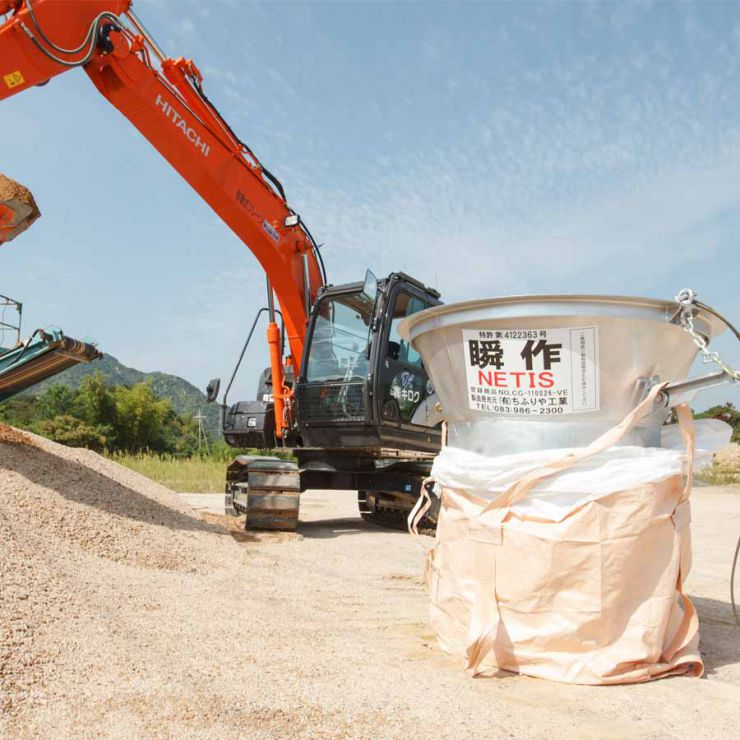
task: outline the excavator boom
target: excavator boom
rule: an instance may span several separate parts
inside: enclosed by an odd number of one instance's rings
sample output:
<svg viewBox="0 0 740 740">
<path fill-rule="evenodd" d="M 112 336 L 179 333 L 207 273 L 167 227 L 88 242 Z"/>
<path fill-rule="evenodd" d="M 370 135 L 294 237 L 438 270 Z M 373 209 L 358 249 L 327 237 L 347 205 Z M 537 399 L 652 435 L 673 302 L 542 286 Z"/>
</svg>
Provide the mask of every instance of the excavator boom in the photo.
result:
<svg viewBox="0 0 740 740">
<path fill-rule="evenodd" d="M 308 312 L 325 277 L 317 246 L 299 216 L 288 206 L 282 186 L 236 135 L 204 93 L 201 74 L 192 60 L 166 56 L 133 12 L 130 0 L 0 0 L 0 15 L 7 15 L 0 28 L 0 99 L 9 97 L 76 67 L 82 67 L 100 93 L 126 117 L 198 193 L 257 257 L 279 302 L 293 366 L 298 369 L 304 353 Z M 273 313 L 268 331 L 278 437 L 287 425 L 292 395 L 283 383 L 283 358 Z M 0 229 L 11 223 L 8 206 L 0 204 Z"/>
</svg>

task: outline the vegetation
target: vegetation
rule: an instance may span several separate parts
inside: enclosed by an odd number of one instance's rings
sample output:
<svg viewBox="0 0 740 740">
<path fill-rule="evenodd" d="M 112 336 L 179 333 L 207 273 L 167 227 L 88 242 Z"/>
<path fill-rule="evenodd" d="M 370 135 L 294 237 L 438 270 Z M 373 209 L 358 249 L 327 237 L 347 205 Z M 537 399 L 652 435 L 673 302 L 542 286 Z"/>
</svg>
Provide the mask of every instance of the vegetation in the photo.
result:
<svg viewBox="0 0 740 740">
<path fill-rule="evenodd" d="M 13 426 L 34 432 L 65 445 L 86 447 L 102 452 L 117 453 L 122 452 L 135 454 L 144 452 L 189 457 L 198 452 L 198 428 L 195 420 L 178 415 L 173 409 L 170 400 L 159 398 L 152 389 L 151 382 L 110 386 L 99 372 L 84 377 L 77 389 L 61 384 L 50 385 L 37 397 L 21 396 L 13 398 L 0 405 L 0 420 Z"/>
<path fill-rule="evenodd" d="M 44 384 L 37 396 L 23 394 L 0 404 L 0 422 L 37 433 L 62 444 L 89 448 L 104 453 L 120 463 L 177 491 L 223 491 L 226 465 L 239 453 L 255 454 L 256 450 L 234 450 L 220 440 L 210 440 L 207 450 L 198 444 L 198 426 L 191 414 L 178 414 L 171 399 L 156 393 L 153 378 L 131 384 L 110 384 L 110 379 L 96 371 L 81 377 L 75 386 L 64 383 Z M 736 445 L 718 456 L 713 465 L 700 473 L 700 479 L 714 485 L 740 483 L 740 448 Z M 696 418 L 719 418 L 733 426 L 732 442 L 740 443 L 740 413 L 731 402 L 698 413 Z M 116 371 L 117 376 L 127 377 L 121 366 Z M 149 374 L 170 378 L 161 374 Z"/>
<path fill-rule="evenodd" d="M 697 474 L 697 478 L 706 484 L 718 486 L 736 484 L 740 483 L 740 444 L 735 442 L 717 454 L 716 454 L 711 465 L 702 470 Z M 732 438 L 737 439 L 737 426 L 735 426 L 735 433 Z"/>
<path fill-rule="evenodd" d="M 740 483 L 740 467 L 737 462 L 733 463 L 729 463 L 718 460 L 714 460 L 711 465 L 698 472 L 696 476 L 697 479 L 708 485 L 719 486 L 731 485 Z"/>
<path fill-rule="evenodd" d="M 188 458 L 176 457 L 169 455 L 154 455 L 150 453 L 115 453 L 110 456 L 117 462 L 173 490 L 181 492 L 223 492 L 225 484 L 226 462 L 219 457 L 195 456 Z M 230 449 L 230 457 L 234 456 L 235 451 Z"/>
<path fill-rule="evenodd" d="M 199 447 L 197 422 L 192 417 L 176 414 L 171 401 L 156 394 L 151 379 L 131 385 L 109 385 L 109 379 L 98 372 L 84 376 L 76 388 L 61 383 L 47 384 L 38 396 L 20 395 L 0 404 L 0 422 L 39 434 L 59 443 L 76 447 L 85 447 L 105 454 L 120 463 L 174 490 L 195 492 L 222 491 L 224 487 L 226 466 L 237 454 L 260 454 L 255 450 L 239 450 L 231 448 L 223 441 L 210 439 L 207 447 Z M 288 453 L 274 453 L 282 457 L 289 457 Z"/>
<path fill-rule="evenodd" d="M 291 458 L 290 453 L 278 451 L 266 453 L 262 450 L 250 449 L 239 450 L 229 447 L 223 440 L 209 444 L 208 453 L 204 449 L 189 457 L 177 456 L 169 454 L 153 454 L 149 452 L 130 453 L 120 452 L 109 453 L 109 457 L 121 464 L 159 483 L 179 492 L 224 492 L 226 467 L 239 454 L 268 454 L 287 459 Z"/>
<path fill-rule="evenodd" d="M 206 417 L 206 425 L 211 434 L 216 434 L 219 424 L 219 413 L 217 407 L 207 404 L 203 392 L 183 378 L 160 372 L 147 373 L 124 365 L 111 355 L 105 354 L 102 358 L 90 363 L 81 363 L 70 368 L 58 375 L 41 382 L 25 392 L 24 396 L 42 396 L 51 386 L 62 385 L 73 391 L 79 389 L 86 377 L 97 374 L 102 375 L 107 385 L 129 387 L 147 382 L 157 397 L 170 400 L 174 413 L 189 419 L 200 412 Z"/>
</svg>

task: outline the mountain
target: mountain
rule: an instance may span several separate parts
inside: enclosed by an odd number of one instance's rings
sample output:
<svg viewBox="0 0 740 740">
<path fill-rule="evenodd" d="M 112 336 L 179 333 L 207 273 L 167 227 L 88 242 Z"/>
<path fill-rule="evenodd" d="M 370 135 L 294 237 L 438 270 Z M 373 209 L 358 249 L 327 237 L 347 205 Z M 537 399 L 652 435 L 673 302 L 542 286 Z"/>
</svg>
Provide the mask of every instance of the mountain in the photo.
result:
<svg viewBox="0 0 740 740">
<path fill-rule="evenodd" d="M 103 373 L 108 385 L 122 385 L 129 386 L 143 382 L 150 382 L 154 393 L 161 398 L 170 400 L 176 413 L 185 417 L 191 417 L 201 411 L 206 418 L 203 422 L 211 432 L 217 432 L 219 428 L 219 407 L 206 403 L 205 395 L 196 387 L 181 377 L 160 372 L 147 373 L 124 365 L 111 355 L 105 354 L 100 360 L 76 365 L 55 376 L 41 382 L 24 392 L 24 395 L 39 395 L 51 385 L 62 384 L 74 389 L 79 387 L 84 377 L 97 372 Z"/>
</svg>

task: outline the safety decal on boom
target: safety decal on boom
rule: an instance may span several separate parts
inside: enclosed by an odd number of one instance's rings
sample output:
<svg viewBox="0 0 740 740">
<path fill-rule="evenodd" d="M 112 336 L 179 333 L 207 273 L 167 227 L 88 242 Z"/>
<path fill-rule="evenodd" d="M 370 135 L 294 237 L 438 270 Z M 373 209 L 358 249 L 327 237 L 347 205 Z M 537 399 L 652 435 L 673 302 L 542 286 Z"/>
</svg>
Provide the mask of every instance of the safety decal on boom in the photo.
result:
<svg viewBox="0 0 740 740">
<path fill-rule="evenodd" d="M 574 328 L 463 330 L 463 344 L 469 404 L 471 409 L 502 415 L 536 416 L 559 415 L 599 410 L 598 326 Z"/>
<path fill-rule="evenodd" d="M 3 76 L 3 79 L 6 85 L 10 89 L 12 89 L 23 84 L 25 80 L 20 70 L 15 71 L 10 73 Z"/>
</svg>

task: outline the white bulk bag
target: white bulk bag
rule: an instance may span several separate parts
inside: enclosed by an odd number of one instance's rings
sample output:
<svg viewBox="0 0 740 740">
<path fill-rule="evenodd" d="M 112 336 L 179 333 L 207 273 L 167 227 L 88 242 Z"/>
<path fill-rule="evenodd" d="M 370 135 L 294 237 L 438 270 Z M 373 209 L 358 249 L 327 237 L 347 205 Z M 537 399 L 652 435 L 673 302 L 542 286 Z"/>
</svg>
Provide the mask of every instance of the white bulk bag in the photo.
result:
<svg viewBox="0 0 740 740">
<path fill-rule="evenodd" d="M 698 650 L 698 620 L 693 606 L 681 589 L 690 566 L 689 497 L 693 450 L 693 421 L 688 407 L 677 409 L 687 451 L 614 446 L 652 407 L 658 388 L 620 424 L 586 448 L 486 458 L 446 447 L 434 462 L 433 477 L 441 498 L 435 545 L 428 553 L 426 579 L 431 598 L 431 623 L 444 650 L 463 657 L 473 674 L 496 667 L 549 679 L 575 683 L 598 684 L 637 682 L 674 673 L 702 674 L 703 667 Z M 426 492 L 409 519 L 413 531 L 430 504 Z"/>
</svg>

